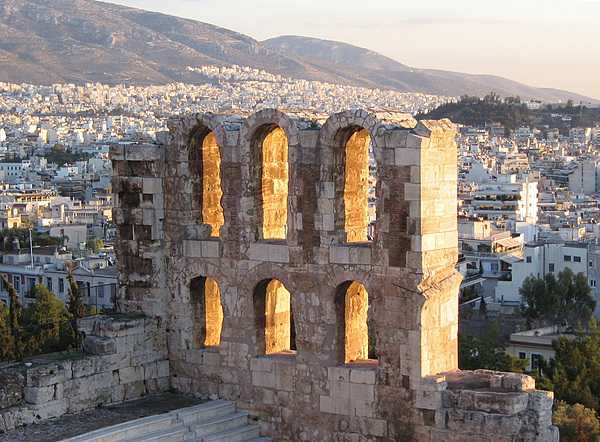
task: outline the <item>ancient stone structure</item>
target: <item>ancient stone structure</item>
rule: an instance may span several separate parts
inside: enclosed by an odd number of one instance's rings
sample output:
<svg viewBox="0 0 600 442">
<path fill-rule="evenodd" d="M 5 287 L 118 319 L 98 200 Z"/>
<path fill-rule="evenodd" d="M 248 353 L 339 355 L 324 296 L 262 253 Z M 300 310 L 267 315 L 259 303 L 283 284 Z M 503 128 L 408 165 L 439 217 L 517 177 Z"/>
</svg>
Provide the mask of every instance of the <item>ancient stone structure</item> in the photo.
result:
<svg viewBox="0 0 600 442">
<path fill-rule="evenodd" d="M 67 414 L 77 413 L 104 405 L 114 404 L 167 390 L 170 386 L 169 365 L 163 331 L 159 326 L 160 319 L 135 315 L 118 315 L 114 317 L 98 316 L 81 319 L 78 326 L 85 335 L 84 354 L 65 355 L 61 353 L 32 358 L 29 368 L 21 363 L 0 369 L 0 433 Z"/>
<path fill-rule="evenodd" d="M 455 270 L 457 251 L 455 127 L 448 121 L 417 121 L 403 114 L 346 111 L 326 118 L 264 110 L 248 116 L 204 114 L 175 119 L 156 145 L 119 146 L 111 150 L 114 169 L 115 219 L 119 226 L 118 257 L 122 285 L 119 302 L 121 310 L 158 318 L 167 344 L 172 388 L 230 400 L 260 418 L 263 433 L 277 441 L 556 441 L 559 435 L 551 423 L 552 393 L 537 391 L 528 375 L 457 371 L 457 302 L 460 277 Z M 368 235 L 369 170 L 376 170 L 376 187 L 373 201 L 376 217 L 372 235 Z"/>
</svg>

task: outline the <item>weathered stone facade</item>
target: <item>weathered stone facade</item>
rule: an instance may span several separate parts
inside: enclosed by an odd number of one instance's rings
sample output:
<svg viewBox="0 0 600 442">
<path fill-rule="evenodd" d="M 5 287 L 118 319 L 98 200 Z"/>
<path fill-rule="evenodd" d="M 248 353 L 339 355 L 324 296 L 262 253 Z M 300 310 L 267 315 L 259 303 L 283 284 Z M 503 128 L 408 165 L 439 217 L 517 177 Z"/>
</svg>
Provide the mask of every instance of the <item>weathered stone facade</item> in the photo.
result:
<svg viewBox="0 0 600 442">
<path fill-rule="evenodd" d="M 457 250 L 455 127 L 448 121 L 418 121 L 400 114 L 349 111 L 327 117 L 291 115 L 275 110 L 263 110 L 247 117 L 206 114 L 174 119 L 158 144 L 113 148 L 115 203 L 114 218 L 119 225 L 118 258 L 122 285 L 119 302 L 122 310 L 159 318 L 167 342 L 172 388 L 231 400 L 260 418 L 264 434 L 278 441 L 548 441 L 559 437 L 551 422 L 552 393 L 536 391 L 528 376 L 481 372 L 457 372 L 457 307 L 460 276 L 455 270 Z M 365 168 L 345 165 L 346 156 L 356 163 L 366 159 L 365 151 L 347 153 L 357 138 L 367 139 L 367 131 L 376 165 L 376 220 L 372 239 L 364 242 L 365 220 Z M 220 154 L 202 152 L 207 136 L 215 137 Z M 216 296 L 212 280 L 219 286 L 220 306 L 207 305 Z M 290 295 L 268 293 L 273 281 Z M 210 188 L 219 188 L 220 204 L 216 207 Z M 275 143 L 275 154 L 265 154 L 265 143 Z M 346 336 L 356 336 L 361 343 L 347 346 Z M 222 316 L 205 313 L 222 308 Z M 217 321 L 221 339 L 214 337 Z M 213 182 L 220 175 L 220 187 Z"/>
</svg>

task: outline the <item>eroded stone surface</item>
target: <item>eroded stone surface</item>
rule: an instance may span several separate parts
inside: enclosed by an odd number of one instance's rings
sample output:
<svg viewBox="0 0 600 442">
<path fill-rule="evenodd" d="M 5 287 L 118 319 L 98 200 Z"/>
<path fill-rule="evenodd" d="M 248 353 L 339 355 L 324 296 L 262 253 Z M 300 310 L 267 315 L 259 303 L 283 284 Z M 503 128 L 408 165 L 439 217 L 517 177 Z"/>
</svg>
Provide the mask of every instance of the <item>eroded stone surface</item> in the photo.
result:
<svg viewBox="0 0 600 442">
<path fill-rule="evenodd" d="M 547 441 L 557 436 L 551 424 L 551 394 L 535 391 L 529 377 L 457 372 L 457 321 L 459 276 L 454 269 L 457 257 L 455 126 L 447 120 L 417 122 L 410 117 L 390 113 L 380 114 L 360 110 L 346 111 L 329 117 L 289 114 L 269 109 L 244 117 L 205 114 L 179 118 L 169 122 L 170 132 L 159 137 L 165 143 L 158 146 L 130 146 L 113 150 L 115 204 L 114 217 L 119 227 L 118 250 L 122 287 L 118 303 L 123 310 L 159 318 L 167 344 L 172 389 L 231 400 L 260 419 L 263 433 L 281 441 L 393 441 L 406 440 L 435 441 L 490 440 Z M 190 152 L 190 136 L 214 132 L 221 157 L 221 182 L 224 223 L 217 238 L 211 237 L 199 215 L 202 199 L 200 183 L 201 171 Z M 346 228 L 353 223 L 363 239 L 364 201 L 363 168 L 350 174 L 360 179 L 351 205 L 344 201 L 351 166 L 345 160 L 361 162 L 365 151 L 355 158 L 344 151 L 350 134 L 369 136 L 376 165 L 376 220 L 372 240 L 354 243 Z M 219 344 L 205 349 L 200 338 L 207 316 L 197 314 L 202 297 L 193 296 L 192 281 L 209 277 L 218 284 L 223 308 L 223 322 Z M 360 318 L 356 333 L 364 337 L 365 310 L 377 360 L 364 360 L 364 340 L 352 351 L 359 362 L 346 364 L 346 322 Z M 292 314 L 267 297 L 266 285 L 276 279 L 288 290 Z M 346 302 L 346 289 L 355 282 L 361 284 L 368 295 L 369 309 L 361 302 Z M 284 347 L 268 334 L 281 324 L 288 328 L 273 335 L 295 342 L 296 352 L 269 352 Z M 277 127 L 283 132 L 265 153 L 265 135 Z M 355 202 L 359 216 L 347 213 Z M 265 236 L 265 225 L 277 233 Z"/>
</svg>

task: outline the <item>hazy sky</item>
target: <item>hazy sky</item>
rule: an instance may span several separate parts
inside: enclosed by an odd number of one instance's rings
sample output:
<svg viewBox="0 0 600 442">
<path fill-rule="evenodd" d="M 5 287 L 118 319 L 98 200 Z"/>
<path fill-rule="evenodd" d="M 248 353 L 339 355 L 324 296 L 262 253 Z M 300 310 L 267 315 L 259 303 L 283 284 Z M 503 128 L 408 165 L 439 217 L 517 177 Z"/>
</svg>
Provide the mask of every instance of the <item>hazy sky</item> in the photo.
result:
<svg viewBox="0 0 600 442">
<path fill-rule="evenodd" d="M 240 32 L 260 40 L 280 35 L 302 35 L 343 41 L 371 49 L 414 67 L 435 68 L 464 72 L 496 74 L 536 86 L 566 89 L 600 99 L 600 0 L 376 0 L 110 0 L 117 3 L 199 20 Z"/>
</svg>

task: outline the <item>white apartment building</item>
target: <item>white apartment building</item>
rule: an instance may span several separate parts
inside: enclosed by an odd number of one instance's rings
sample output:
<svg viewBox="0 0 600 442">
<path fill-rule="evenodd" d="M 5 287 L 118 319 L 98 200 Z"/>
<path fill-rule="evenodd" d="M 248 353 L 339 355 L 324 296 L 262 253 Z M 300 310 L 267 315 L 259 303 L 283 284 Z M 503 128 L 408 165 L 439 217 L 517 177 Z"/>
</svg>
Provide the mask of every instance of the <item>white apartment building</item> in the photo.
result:
<svg viewBox="0 0 600 442">
<path fill-rule="evenodd" d="M 600 176 L 599 161 L 592 159 L 585 159 L 587 160 L 578 161 L 575 167 L 568 177 L 569 190 L 577 195 L 589 195 L 597 192 L 599 186 Z"/>
<path fill-rule="evenodd" d="M 492 220 L 506 219 L 517 221 L 523 221 L 532 224 L 537 223 L 538 219 L 538 194 L 537 181 L 527 179 L 519 181 L 513 179 L 509 182 L 493 182 L 480 184 L 477 190 L 474 192 L 471 203 L 471 210 L 473 215 L 479 217 Z"/>
<path fill-rule="evenodd" d="M 570 139 L 575 143 L 582 144 L 586 144 L 590 142 L 592 137 L 592 128 L 571 128 L 569 132 Z"/>
<path fill-rule="evenodd" d="M 547 241 L 537 241 L 525 245 L 522 258 L 512 263 L 511 281 L 499 281 L 496 287 L 495 301 L 501 303 L 513 303 L 520 304 L 522 300 L 519 291 L 528 276 L 542 277 L 550 273 L 557 275 L 566 268 L 570 268 L 574 274 L 583 273 L 588 279 L 588 284 L 592 287 L 592 281 L 588 278 L 590 263 L 588 256 L 588 248 L 587 244 L 579 242 Z"/>
<path fill-rule="evenodd" d="M 593 295 L 596 302 L 596 308 L 595 315 L 600 318 L 600 245 L 595 244 L 590 246 L 588 253 L 588 281 Z"/>
<path fill-rule="evenodd" d="M 0 179 L 7 181 L 13 181 L 23 176 L 24 173 L 30 169 L 30 162 L 12 162 L 10 163 L 0 163 Z"/>
<path fill-rule="evenodd" d="M 0 264 L 0 272 L 13 286 L 17 292 L 23 305 L 34 302 L 30 295 L 32 287 L 38 284 L 44 285 L 66 304 L 68 297 L 68 272 L 66 264 L 72 257 L 71 253 L 61 252 L 55 246 L 33 248 L 33 266 L 31 265 L 32 255 L 26 250 L 11 252 L 4 255 Z M 117 272 L 115 267 L 99 266 L 95 269 L 89 268 L 85 265 L 80 265 L 72 272 L 78 285 L 85 303 L 103 309 L 112 308 L 116 294 L 117 284 Z M 9 303 L 8 293 L 4 284 L 0 281 L 0 302 Z"/>
<path fill-rule="evenodd" d="M 549 361 L 555 358 L 555 353 L 553 345 L 554 341 L 562 337 L 569 339 L 574 339 L 575 335 L 571 333 L 562 333 L 558 327 L 547 327 L 543 328 L 511 333 L 509 342 L 506 348 L 506 352 L 512 356 L 526 361 L 526 371 L 532 371 L 538 369 L 542 360 Z"/>
<path fill-rule="evenodd" d="M 592 142 L 596 145 L 600 145 L 600 127 L 596 127 L 592 129 L 591 138 L 592 136 Z"/>
</svg>

